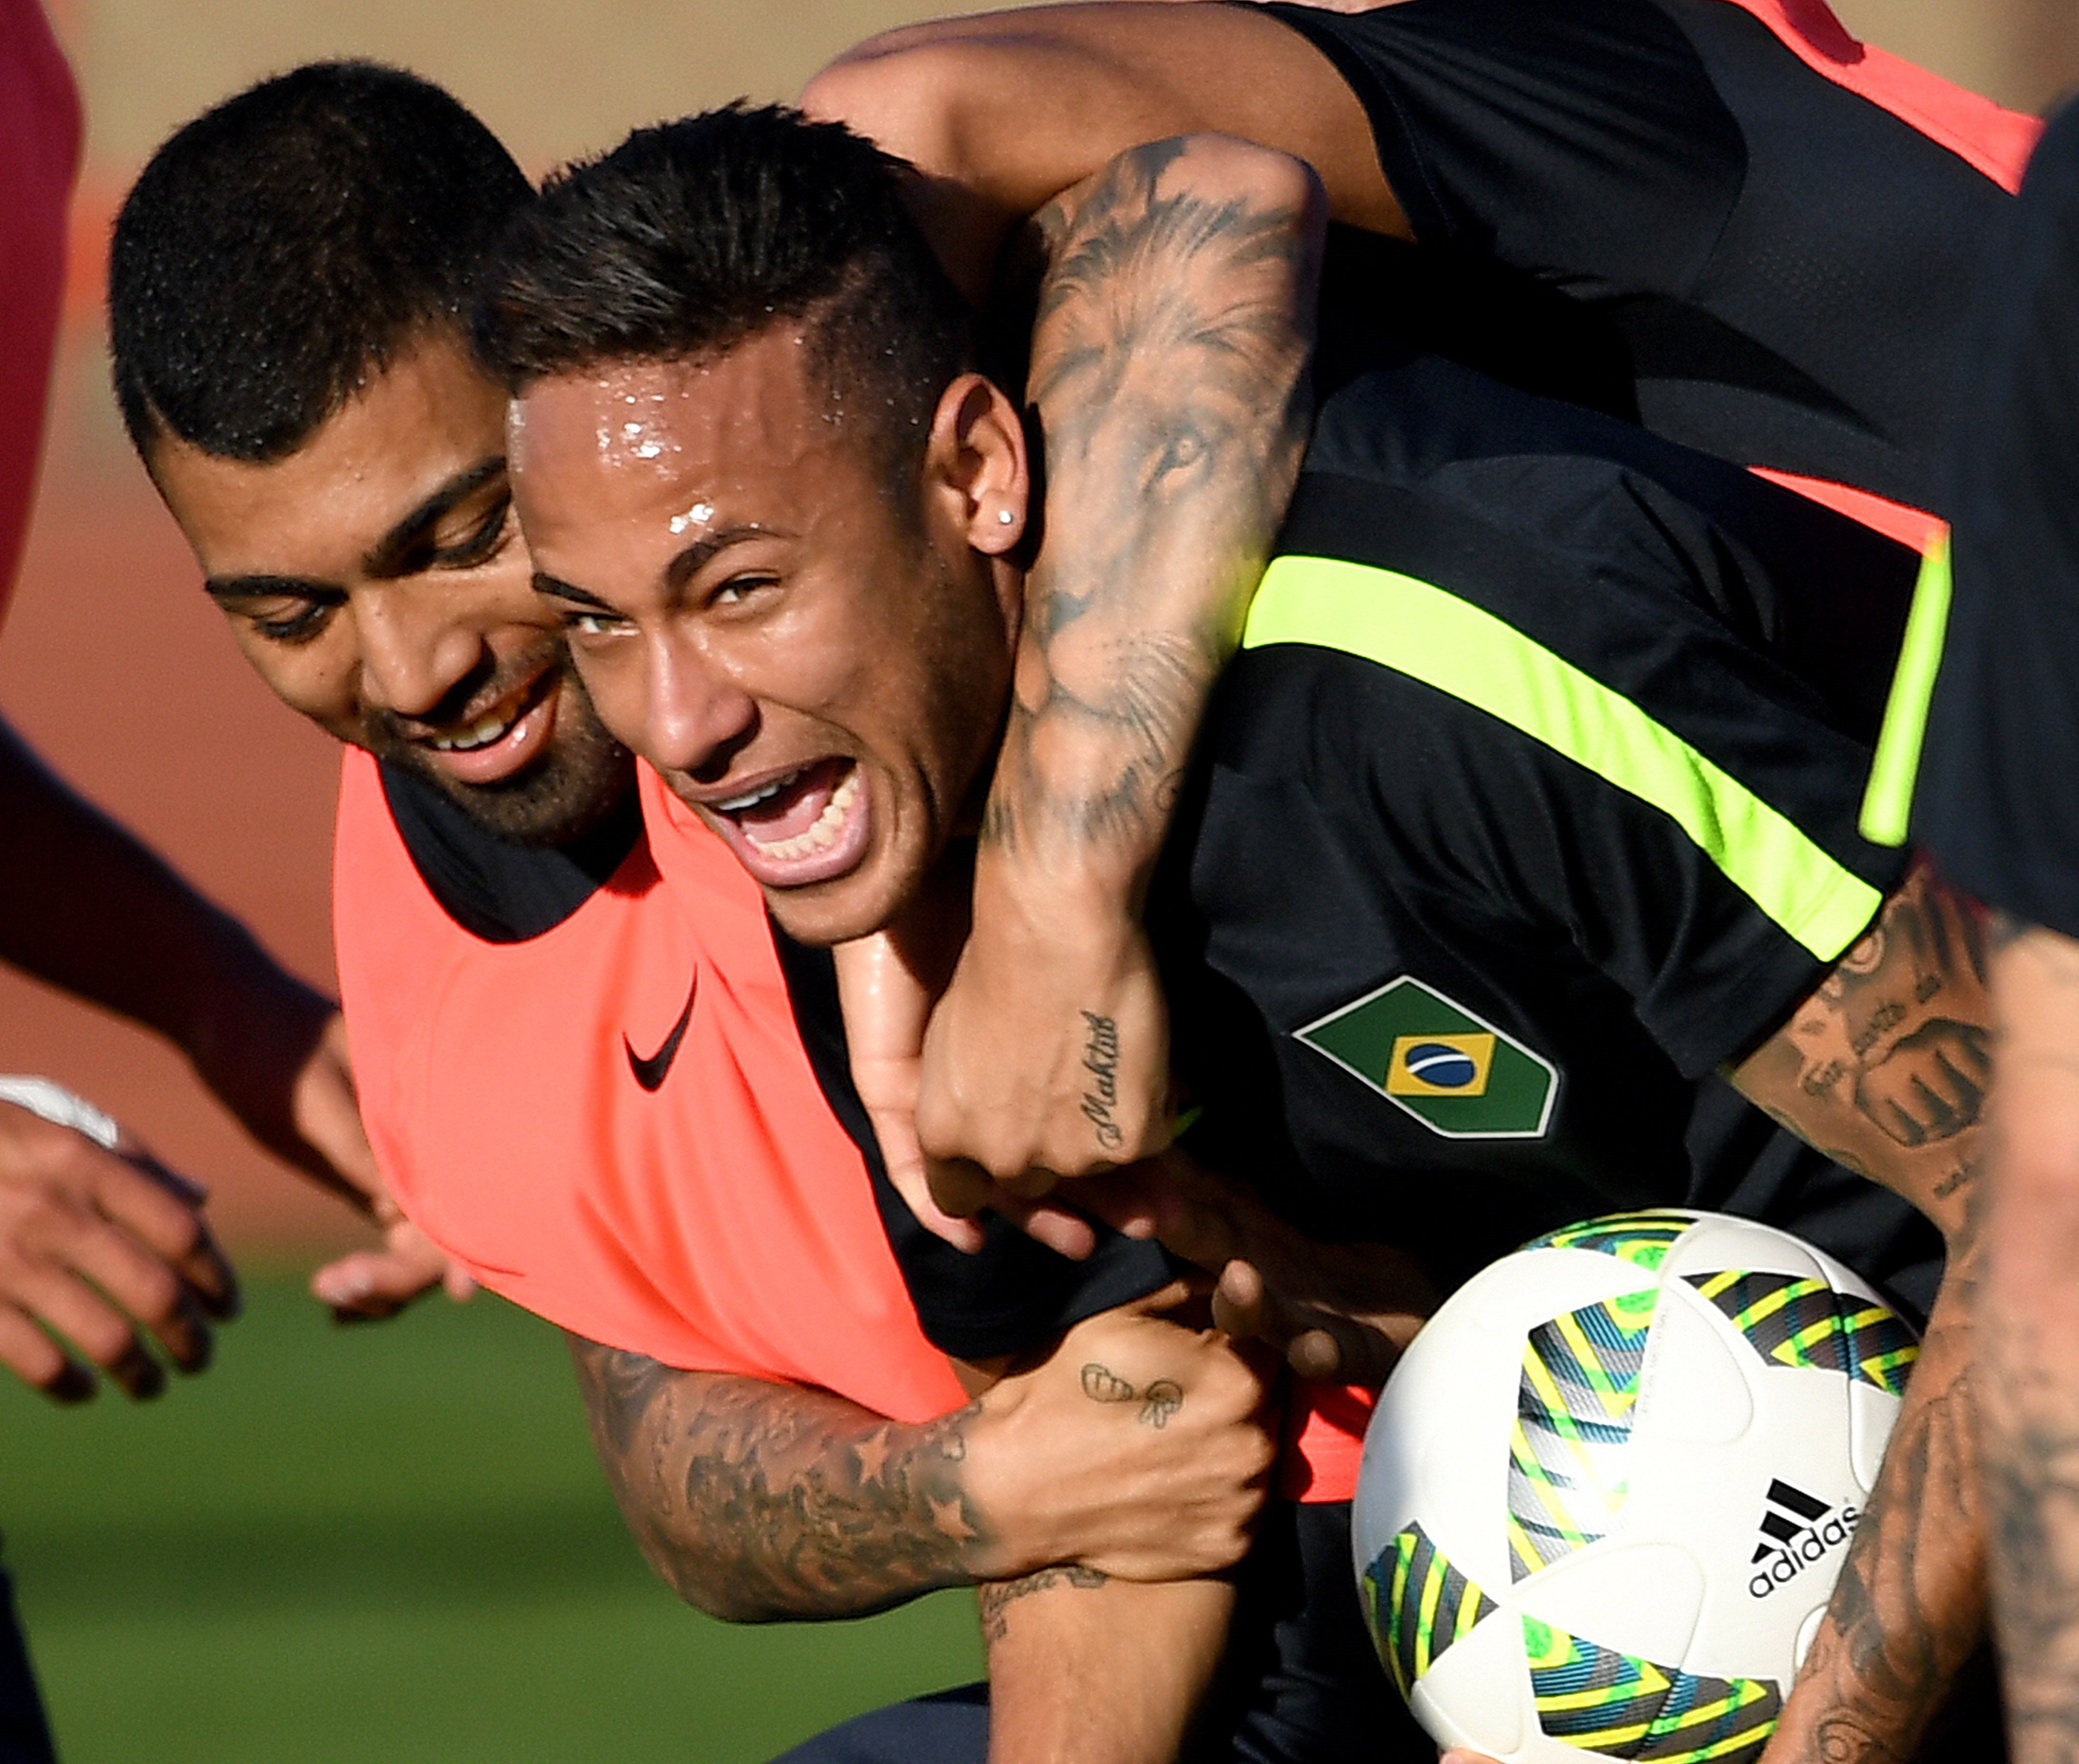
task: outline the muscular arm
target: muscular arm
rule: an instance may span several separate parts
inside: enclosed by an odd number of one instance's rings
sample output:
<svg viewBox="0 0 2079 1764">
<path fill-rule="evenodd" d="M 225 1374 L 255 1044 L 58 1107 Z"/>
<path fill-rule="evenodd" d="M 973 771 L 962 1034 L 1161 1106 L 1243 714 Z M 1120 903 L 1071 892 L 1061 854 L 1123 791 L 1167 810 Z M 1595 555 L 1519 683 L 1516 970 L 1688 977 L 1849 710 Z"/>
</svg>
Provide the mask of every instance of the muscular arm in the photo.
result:
<svg viewBox="0 0 2079 1764">
<path fill-rule="evenodd" d="M 1993 963 L 1993 997 L 2000 1035 L 2000 1069 L 1983 1230 L 1989 1269 L 1980 1339 L 1985 1471 L 1992 1553 L 1992 1580 L 2010 1725 L 2016 1764 L 2070 1764 L 2079 1758 L 2079 1285 L 2071 1277 L 2079 1261 L 2079 942 L 2040 927 L 2007 927 Z"/>
<path fill-rule="evenodd" d="M 1972 1192 L 1985 1153 L 1982 1105 L 1990 1075 L 1991 1021 L 1980 930 L 1968 908 L 1919 866 L 1885 905 L 1876 926 L 1784 1027 L 1733 1075 L 1744 1093 L 1816 1146 L 1908 1198 L 1944 1231 L 1948 1261 L 1901 1414 L 1829 1608 L 1765 1758 L 1851 1764 L 1907 1758 L 1985 1624 L 1985 1540 L 1972 1361 L 1985 1254 Z"/>
<path fill-rule="evenodd" d="M 847 123 L 918 167 L 930 182 L 926 224 L 957 278 L 977 299 L 987 289 L 998 249 L 1019 222 L 1131 148 L 1171 137 L 1211 132 L 1255 142 L 1306 161 L 1320 175 L 1335 219 L 1405 237 L 1409 228 L 1377 165 L 1365 111 L 1328 61 L 1285 24 L 1240 7 L 1125 4 L 1022 9 L 907 27 L 868 40 L 817 76 L 801 94 L 809 114 Z"/>
<path fill-rule="evenodd" d="M 1162 1580 L 1214 1571 L 1239 1558 L 1258 1501 L 1270 1447 L 1255 1418 L 1261 1389 L 1241 1363 L 1132 1306 L 1077 1326 L 1048 1362 L 997 1383 L 961 1410 L 917 1424 L 894 1422 L 825 1391 L 738 1375 L 682 1371 L 573 1336 L 569 1338 L 596 1451 L 631 1531 L 654 1567 L 681 1597 L 712 1615 L 737 1621 L 862 1616 L 941 1586 L 1019 1576 L 1050 1564 L 1075 1562 L 1120 1580 Z M 1085 1366 L 1121 1367 L 1157 1390 L 1131 1403 L 1114 1399 L 1114 1381 L 1086 1385 Z"/>
<path fill-rule="evenodd" d="M 826 1392 L 737 1375 L 682 1371 L 571 1335 L 569 1339 L 595 1447 L 617 1500 L 646 1560 L 682 1599 L 717 1617 L 738 1622 L 863 1615 L 942 1586 L 968 1582 L 997 1557 L 997 1540 L 964 1486 L 968 1434 L 979 1411 L 977 1403 L 918 1427 L 897 1423 Z"/>
<path fill-rule="evenodd" d="M 1231 650 L 1296 474 L 1307 424 L 1306 374 L 1320 233 L 1316 186 L 1297 162 L 1229 140 L 1201 138 L 1132 149 L 1039 219 L 1047 261 L 1034 334 L 1029 401 L 1043 437 L 1048 525 L 1028 578 L 1013 708 L 977 852 L 973 931 L 925 1043 L 918 1122 L 927 1153 L 973 1160 L 994 1176 L 1078 1171 L 1158 1150 L 1166 1138 L 1167 1026 L 1137 912 L 1214 676 Z M 953 1211 L 972 1211 L 984 1193 L 973 1183 L 939 1194 Z"/>
</svg>

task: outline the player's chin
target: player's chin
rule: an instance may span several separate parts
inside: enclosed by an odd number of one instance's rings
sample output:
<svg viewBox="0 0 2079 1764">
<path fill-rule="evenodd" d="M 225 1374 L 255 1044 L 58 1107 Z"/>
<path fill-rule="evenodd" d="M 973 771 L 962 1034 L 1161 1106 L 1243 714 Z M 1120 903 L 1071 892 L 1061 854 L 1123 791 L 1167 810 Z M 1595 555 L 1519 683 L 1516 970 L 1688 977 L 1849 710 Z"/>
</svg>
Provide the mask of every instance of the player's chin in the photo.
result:
<svg viewBox="0 0 2079 1764">
<path fill-rule="evenodd" d="M 900 906 L 901 893 L 864 866 L 845 876 L 798 887 L 784 888 L 762 884 L 768 909 L 775 922 L 793 940 L 812 947 L 828 947 L 872 934 L 885 927 Z"/>
<path fill-rule="evenodd" d="M 927 859 L 922 850 L 911 851 L 899 842 L 875 840 L 846 870 L 795 886 L 780 886 L 760 880 L 768 909 L 776 923 L 795 941 L 815 947 L 827 947 L 870 935 L 889 926 L 918 891 Z"/>
<path fill-rule="evenodd" d="M 633 763 L 623 750 L 606 742 L 592 750 L 551 751 L 534 765 L 510 776 L 486 783 L 462 783 L 438 765 L 425 763 L 416 748 L 383 755 L 430 784 L 482 830 L 512 843 L 538 849 L 569 845 L 600 826 L 625 798 L 634 783 Z"/>
</svg>

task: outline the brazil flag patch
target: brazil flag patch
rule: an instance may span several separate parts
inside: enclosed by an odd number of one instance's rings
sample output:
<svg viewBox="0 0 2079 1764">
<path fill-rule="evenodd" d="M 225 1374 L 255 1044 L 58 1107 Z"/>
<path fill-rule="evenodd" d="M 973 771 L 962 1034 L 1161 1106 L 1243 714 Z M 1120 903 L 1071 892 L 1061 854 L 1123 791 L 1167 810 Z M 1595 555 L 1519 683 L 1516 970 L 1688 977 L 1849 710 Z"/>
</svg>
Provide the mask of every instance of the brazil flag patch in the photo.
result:
<svg viewBox="0 0 2079 1764">
<path fill-rule="evenodd" d="M 1295 1031 L 1295 1035 L 1442 1137 L 1475 1139 L 1537 1138 L 1546 1133 L 1558 1087 L 1557 1069 L 1546 1060 L 1420 980 L 1403 975 L 1355 1001 Z"/>
</svg>

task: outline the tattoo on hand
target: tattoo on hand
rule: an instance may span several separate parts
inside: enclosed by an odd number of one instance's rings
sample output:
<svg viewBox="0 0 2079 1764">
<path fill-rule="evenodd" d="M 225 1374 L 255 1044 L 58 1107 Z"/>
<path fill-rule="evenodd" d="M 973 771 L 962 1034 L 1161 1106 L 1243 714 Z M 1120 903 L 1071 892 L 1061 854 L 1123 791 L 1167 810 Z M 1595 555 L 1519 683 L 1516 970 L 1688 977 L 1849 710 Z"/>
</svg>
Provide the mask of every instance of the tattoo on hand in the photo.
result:
<svg viewBox="0 0 2079 1764">
<path fill-rule="evenodd" d="M 1158 1377 L 1140 1390 L 1100 1363 L 1086 1363 L 1081 1372 L 1081 1387 L 1086 1397 L 1095 1402 L 1111 1403 L 1140 1402 L 1142 1406 L 1137 1421 L 1160 1430 L 1182 1407 L 1185 1398 L 1181 1386 L 1173 1380 Z"/>
<path fill-rule="evenodd" d="M 985 1584 L 979 1590 L 978 1603 L 985 1639 L 990 1643 L 1003 1640 L 1009 1628 L 1004 1613 L 1006 1607 L 1021 1599 L 1060 1584 L 1087 1590 L 1106 1585 L 1109 1578 L 1103 1572 L 1072 1563 L 1048 1568 L 1015 1580 Z"/>
<path fill-rule="evenodd" d="M 1092 1075 L 1092 1085 L 1081 1100 L 1081 1111 L 1090 1122 L 1098 1144 L 1107 1152 L 1117 1151 L 1123 1143 L 1123 1134 L 1113 1116 L 1117 1101 L 1116 1072 L 1119 1053 L 1119 1040 L 1116 1021 L 1111 1017 L 1085 1010 L 1081 1013 L 1088 1033 L 1083 1065 Z"/>
</svg>

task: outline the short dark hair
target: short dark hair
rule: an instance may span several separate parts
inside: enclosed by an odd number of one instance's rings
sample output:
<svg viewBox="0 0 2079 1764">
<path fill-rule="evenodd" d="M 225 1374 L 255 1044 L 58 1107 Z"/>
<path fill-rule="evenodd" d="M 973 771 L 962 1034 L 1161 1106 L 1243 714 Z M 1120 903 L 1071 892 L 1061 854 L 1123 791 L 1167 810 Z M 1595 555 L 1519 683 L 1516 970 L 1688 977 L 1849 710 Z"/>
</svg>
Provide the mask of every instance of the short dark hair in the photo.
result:
<svg viewBox="0 0 2079 1764">
<path fill-rule="evenodd" d="M 128 431 L 142 454 L 166 431 L 211 454 L 264 463 L 291 453 L 403 349 L 444 324 L 464 340 L 477 275 L 492 243 L 533 193 L 527 178 L 488 128 L 443 89 L 401 70 L 360 60 L 310 64 L 251 87 L 186 124 L 157 151 L 128 196 L 115 225 L 108 300 L 115 387 Z"/>
<path fill-rule="evenodd" d="M 517 394 L 534 381 L 610 362 L 685 359 L 726 352 L 778 323 L 804 324 L 810 368 L 849 409 L 874 413 L 868 441 L 898 474 L 920 456 L 939 395 L 969 360 L 971 317 L 903 200 L 904 165 L 839 123 L 813 122 L 793 109 L 738 104 L 634 132 L 611 153 L 552 175 L 538 201 L 515 220 L 487 270 L 475 329 L 480 360 Z"/>
</svg>

